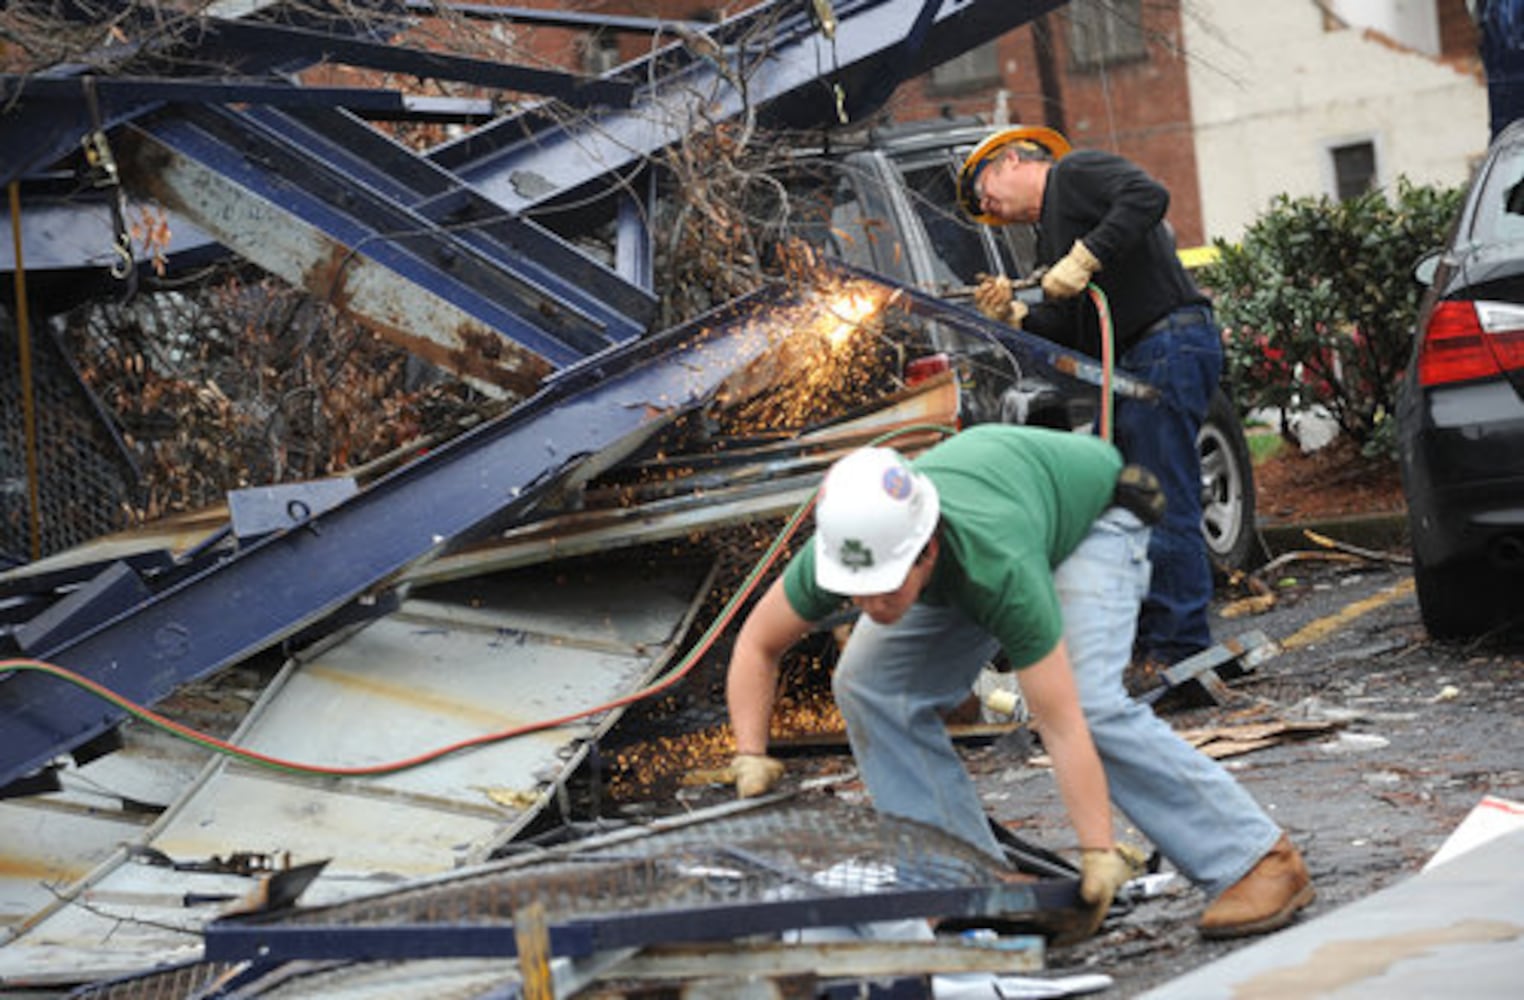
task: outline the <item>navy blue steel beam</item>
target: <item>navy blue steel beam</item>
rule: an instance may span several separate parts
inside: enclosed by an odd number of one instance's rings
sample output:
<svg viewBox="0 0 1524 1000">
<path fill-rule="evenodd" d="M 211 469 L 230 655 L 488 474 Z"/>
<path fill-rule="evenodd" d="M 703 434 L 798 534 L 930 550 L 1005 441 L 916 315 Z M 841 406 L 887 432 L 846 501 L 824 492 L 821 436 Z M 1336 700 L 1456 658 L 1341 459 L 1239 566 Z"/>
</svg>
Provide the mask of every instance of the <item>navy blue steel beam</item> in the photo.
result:
<svg viewBox="0 0 1524 1000">
<path fill-rule="evenodd" d="M 55 0 L 45 3 L 18 0 L 12 6 L 20 13 L 31 13 L 37 16 L 47 16 L 80 24 L 97 24 L 104 20 L 113 20 L 131 17 L 138 21 L 145 19 L 149 12 L 140 5 L 126 0 Z"/>
<path fill-rule="evenodd" d="M 641 288 L 653 288 L 655 263 L 651 219 L 655 216 L 656 196 L 656 181 L 654 172 L 646 171 L 631 180 L 628 191 L 619 195 L 616 221 L 615 266 L 621 277 Z"/>
<path fill-rule="evenodd" d="M 365 111 L 378 116 L 386 112 L 403 113 L 407 110 L 403 93 L 395 90 L 369 88 L 301 87 L 264 80 L 228 80 L 210 81 L 128 76 L 93 79 L 103 121 L 118 121 L 128 114 L 172 101 L 179 103 L 250 103 L 285 107 L 348 108 Z M 52 101 L 59 114 L 65 114 L 82 101 L 82 80 L 70 78 L 0 75 L 0 103 Z"/>
<path fill-rule="evenodd" d="M 405 209 L 410 217 L 393 220 L 406 232 L 408 223 L 425 220 L 488 262 L 531 285 L 550 300 L 532 302 L 535 314 L 545 319 L 548 331 L 557 329 L 550 316 L 561 311 L 589 317 L 587 322 L 602 333 L 597 344 L 582 344 L 578 356 L 642 332 L 657 309 L 656 297 L 648 290 L 619 280 L 611 270 L 533 221 L 506 212 L 432 162 L 363 123 L 341 113 L 304 110 L 288 113 L 257 107 L 241 115 L 244 122 L 260 125 L 260 135 L 274 139 L 341 183 L 325 195 L 351 205 L 376 192 L 372 210 L 386 221 L 393 208 Z M 575 339 L 578 331 L 572 321 L 563 321 L 570 328 L 566 338 Z M 376 236 L 383 239 L 392 231 L 376 224 Z M 460 271 L 465 261 L 455 257 L 449 267 Z M 245 135 L 228 139 L 235 143 L 249 141 Z"/>
<path fill-rule="evenodd" d="M 776 332 L 764 321 L 768 305 L 801 300 L 807 293 L 768 289 L 666 333 L 621 346 L 565 372 L 520 406 L 389 475 L 353 498 L 289 530 L 258 541 L 91 630 L 34 655 L 69 668 L 139 704 L 152 705 L 182 684 L 204 677 L 295 634 L 465 539 L 518 518 L 587 456 L 615 463 L 676 416 L 707 401 L 726 379 L 766 353 Z M 119 724 L 126 713 L 72 685 L 36 673 L 16 672 L 0 677 L 0 789 Z"/>
<path fill-rule="evenodd" d="M 982 339 L 998 345 L 1010 354 L 1023 372 L 1072 385 L 1095 389 L 1103 386 L 1105 376 L 1102 366 L 1096 359 L 1005 323 L 990 320 L 970 306 L 942 299 L 907 285 L 899 284 L 856 266 L 834 261 L 828 264 L 840 273 L 866 281 L 892 284 L 897 290 L 897 302 L 907 313 L 957 329 L 966 337 Z M 1112 371 L 1113 394 L 1146 401 L 1157 401 L 1157 389 L 1148 383 L 1121 372 Z"/>
<path fill-rule="evenodd" d="M 881 891 L 866 894 L 749 901 L 743 903 L 591 916 L 558 922 L 549 928 L 551 954 L 578 959 L 602 951 L 669 943 L 728 940 L 755 934 L 810 927 L 843 926 L 887 920 L 927 917 L 1012 917 L 1079 906 L 1076 880 L 1057 879 L 1032 882 Z M 450 924 L 349 925 L 269 924 L 234 919 L 210 922 L 203 930 L 205 960 L 216 962 L 256 961 L 271 964 L 294 961 L 388 961 L 467 957 L 512 957 L 518 954 L 512 925 Z"/>
<path fill-rule="evenodd" d="M 508 210 L 523 211 L 612 176 L 701 128 L 760 109 L 768 124 L 800 128 L 840 124 L 834 83 L 842 83 L 843 110 L 855 121 L 874 111 L 894 85 L 958 53 L 967 51 L 1060 5 L 1060 0 L 852 0 L 834 5 L 838 24 L 831 38 L 815 23 L 808 4 L 777 0 L 713 27 L 699 40 L 690 39 L 620 68 L 617 74 L 630 79 L 651 79 L 629 110 L 595 110 L 571 120 L 534 110 L 510 117 L 432 151 L 429 156 Z M 921 21 L 928 3 L 938 4 L 929 22 Z"/>
<path fill-rule="evenodd" d="M 284 114 L 268 108 L 234 109 L 188 109 L 137 123 L 141 138 L 117 143 L 127 188 L 150 196 L 201 226 L 225 246 L 319 296 L 361 315 L 388 336 L 436 364 L 514 395 L 526 395 L 547 371 L 645 332 L 657 304 L 653 296 L 533 222 L 507 214 L 426 160 L 341 112 Z M 516 345 L 541 360 L 519 358 Z"/>
<path fill-rule="evenodd" d="M 886 88 L 941 59 L 955 55 L 1055 7 L 1060 0 L 970 0 L 937 4 L 937 0 L 851 0 L 838 4 L 834 38 L 828 38 L 799 0 L 776 0 L 709 29 L 703 36 L 719 47 L 707 55 L 702 42 L 676 44 L 607 76 L 646 83 L 634 108 L 597 110 L 580 116 L 552 115 L 541 107 L 474 131 L 468 139 L 437 148 L 428 158 L 512 213 L 599 186 L 613 186 L 611 179 L 632 172 L 636 164 L 707 123 L 719 122 L 761 107 L 782 125 L 833 124 L 838 109 L 831 83 L 843 84 L 846 110 L 859 117 L 887 96 Z M 64 105 L 68 114 L 46 101 L 49 125 L 79 111 L 79 105 Z M 247 58 L 246 72 L 273 65 L 273 57 L 260 53 Z M 141 105 L 111 116 L 115 122 L 141 113 Z M 71 149 L 80 129 L 69 132 Z M 0 137 L 13 130 L 0 124 Z"/>
<path fill-rule="evenodd" d="M 224 47 L 233 52 L 264 48 L 283 49 L 294 56 L 311 60 L 406 74 L 421 78 L 460 81 L 480 86 L 544 95 L 579 108 L 594 105 L 629 106 L 633 96 L 633 85 L 620 81 L 581 77 L 567 73 L 519 66 L 490 60 L 449 55 L 426 50 L 337 36 L 329 32 L 242 21 L 211 19 L 202 41 L 203 57 L 216 59 Z"/>
<path fill-rule="evenodd" d="M 710 22 L 670 20 L 560 9 L 540 9 L 473 3 L 450 3 L 433 0 L 405 0 L 404 7 L 416 16 L 436 16 L 442 11 L 451 15 L 472 19 L 529 24 L 534 26 L 576 29 L 599 32 L 616 32 L 654 34 L 675 29 L 702 30 L 713 26 Z"/>
<path fill-rule="evenodd" d="M 81 137 L 98 126 L 108 129 L 157 108 L 157 101 L 112 107 L 97 123 L 84 98 L 83 79 L 128 74 L 187 78 L 212 74 L 248 78 L 296 73 L 310 64 L 277 47 L 223 53 L 216 64 L 201 58 L 196 47 L 201 36 L 201 18 L 153 5 L 136 4 L 121 25 L 132 36 L 128 43 L 113 43 L 75 63 L 51 67 L 31 75 L 39 80 L 73 81 L 78 98 L 71 102 L 25 99 L 7 104 L 0 118 L 0 147 L 8 152 L 0 161 L 0 185 L 51 165 L 77 151 Z M 323 0 L 305 0 L 297 4 L 266 3 L 249 8 L 249 16 L 297 27 L 327 30 L 338 36 L 382 40 L 395 35 L 400 26 L 397 3 L 356 0 L 326 9 Z"/>
<path fill-rule="evenodd" d="M 594 326 L 606 331 L 596 349 L 644 331 L 658 304 L 648 281 L 642 285 L 618 281 L 608 268 L 531 220 L 510 214 L 431 162 L 367 125 L 341 113 L 303 109 L 287 112 L 255 107 L 241 117 L 261 126 L 263 135 L 272 136 L 347 183 L 330 191 L 327 196 L 351 205 L 370 192 L 378 193 L 376 211 L 382 215 L 395 206 L 412 214 L 400 224 L 422 219 L 439 227 L 443 233 L 486 260 L 543 290 L 552 302 L 534 301 L 534 313 L 549 324 L 548 315 L 560 309 L 586 312 Z M 450 267 L 458 272 L 464 264 L 457 256 Z"/>
</svg>

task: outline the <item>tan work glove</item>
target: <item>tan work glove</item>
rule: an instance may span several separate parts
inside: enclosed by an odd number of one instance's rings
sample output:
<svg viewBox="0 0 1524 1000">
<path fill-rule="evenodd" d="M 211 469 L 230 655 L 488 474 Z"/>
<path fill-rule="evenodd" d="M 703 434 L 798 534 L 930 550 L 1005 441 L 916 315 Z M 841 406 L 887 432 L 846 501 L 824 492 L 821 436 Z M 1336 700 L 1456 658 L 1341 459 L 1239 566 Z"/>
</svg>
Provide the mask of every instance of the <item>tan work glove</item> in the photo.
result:
<svg viewBox="0 0 1524 1000">
<path fill-rule="evenodd" d="M 742 799 L 764 795 L 775 787 L 781 779 L 785 770 L 783 763 L 767 755 L 737 754 L 732 761 L 733 776 L 738 797 Z"/>
<path fill-rule="evenodd" d="M 1011 282 L 1007 277 L 982 275 L 974 291 L 974 302 L 979 311 L 988 318 L 1018 327 L 1025 318 L 1029 310 L 1026 303 L 1013 298 Z"/>
<path fill-rule="evenodd" d="M 1104 920 L 1116 894 L 1123 884 L 1143 872 L 1144 860 L 1140 851 L 1127 845 L 1109 849 L 1084 849 L 1081 853 L 1081 874 L 1080 897 L 1090 907 L 1089 918 L 1075 939 L 1086 938 L 1094 934 Z"/>
<path fill-rule="evenodd" d="M 1068 253 L 1058 261 L 1044 274 L 1041 283 L 1045 295 L 1051 298 L 1071 298 L 1081 293 L 1089 283 L 1092 276 L 1102 268 L 1099 261 L 1082 241 L 1076 240 Z"/>
</svg>

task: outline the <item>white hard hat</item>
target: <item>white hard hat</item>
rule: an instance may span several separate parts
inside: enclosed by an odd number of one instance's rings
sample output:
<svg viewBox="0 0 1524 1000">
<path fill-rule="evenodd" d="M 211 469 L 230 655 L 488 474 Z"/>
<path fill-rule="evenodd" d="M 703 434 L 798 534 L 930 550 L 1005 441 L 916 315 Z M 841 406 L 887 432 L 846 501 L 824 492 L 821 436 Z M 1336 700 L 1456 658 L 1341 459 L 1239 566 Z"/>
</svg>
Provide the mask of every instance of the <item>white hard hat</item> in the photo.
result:
<svg viewBox="0 0 1524 1000">
<path fill-rule="evenodd" d="M 816 506 L 815 563 L 816 583 L 826 591 L 849 596 L 881 594 L 899 589 L 914 562 L 935 529 L 939 514 L 939 498 L 935 487 L 926 476 L 915 471 L 899 453 L 889 448 L 867 447 L 855 451 L 836 462 L 826 474 Z"/>
</svg>

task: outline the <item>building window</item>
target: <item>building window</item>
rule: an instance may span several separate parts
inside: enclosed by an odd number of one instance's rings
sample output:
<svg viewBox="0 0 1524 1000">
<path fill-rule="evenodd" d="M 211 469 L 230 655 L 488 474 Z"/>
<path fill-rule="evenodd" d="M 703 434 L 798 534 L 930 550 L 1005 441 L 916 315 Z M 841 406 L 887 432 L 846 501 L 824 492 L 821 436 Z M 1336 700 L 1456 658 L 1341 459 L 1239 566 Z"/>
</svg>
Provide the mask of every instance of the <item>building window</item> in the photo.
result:
<svg viewBox="0 0 1524 1000">
<path fill-rule="evenodd" d="M 929 82 L 931 91 L 938 93 L 946 93 L 987 87 L 1000 82 L 1000 74 L 995 42 L 991 41 L 981 45 L 935 67 L 930 72 Z"/>
<path fill-rule="evenodd" d="M 1374 144 L 1370 140 L 1330 147 L 1333 172 L 1334 192 L 1337 201 L 1342 202 L 1356 198 L 1374 189 L 1377 181 L 1376 156 Z"/>
<path fill-rule="evenodd" d="M 1101 69 L 1118 63 L 1146 58 L 1146 48 L 1142 25 L 1142 0 L 1071 0 L 1067 7 L 1071 68 L 1078 71 Z"/>
</svg>

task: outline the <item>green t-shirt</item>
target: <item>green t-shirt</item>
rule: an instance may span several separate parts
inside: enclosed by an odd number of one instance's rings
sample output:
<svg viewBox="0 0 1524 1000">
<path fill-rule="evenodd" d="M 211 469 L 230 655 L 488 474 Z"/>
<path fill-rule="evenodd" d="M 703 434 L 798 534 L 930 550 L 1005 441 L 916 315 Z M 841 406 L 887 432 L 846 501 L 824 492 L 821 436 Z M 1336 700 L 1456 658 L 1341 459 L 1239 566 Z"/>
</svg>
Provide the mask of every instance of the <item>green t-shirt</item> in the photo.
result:
<svg viewBox="0 0 1524 1000">
<path fill-rule="evenodd" d="M 1110 505 L 1122 460 L 1113 445 L 1093 436 L 1038 428 L 991 424 L 968 429 L 926 451 L 911 463 L 937 486 L 941 516 L 941 550 L 935 571 L 919 599 L 927 604 L 956 606 L 999 641 L 1014 668 L 1027 667 L 1051 651 L 1062 635 L 1062 620 L 1052 572 L 1079 544 L 1098 516 Z M 846 599 L 817 586 L 814 571 L 814 540 L 802 547 L 784 571 L 785 594 L 796 613 L 811 622 L 826 617 Z"/>
</svg>

